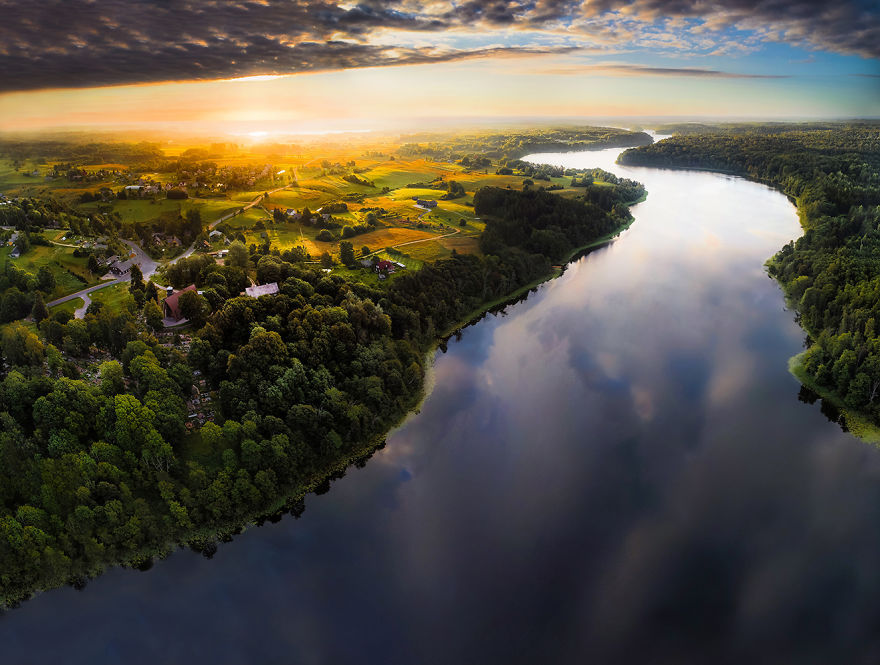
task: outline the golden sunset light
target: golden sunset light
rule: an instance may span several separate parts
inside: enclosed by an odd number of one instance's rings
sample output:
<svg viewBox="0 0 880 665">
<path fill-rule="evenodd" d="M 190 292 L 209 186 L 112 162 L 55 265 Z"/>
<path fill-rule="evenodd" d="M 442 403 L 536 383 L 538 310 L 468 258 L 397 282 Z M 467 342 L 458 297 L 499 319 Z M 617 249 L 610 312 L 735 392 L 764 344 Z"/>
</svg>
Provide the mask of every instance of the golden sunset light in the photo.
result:
<svg viewBox="0 0 880 665">
<path fill-rule="evenodd" d="M 157 0 L 0 0 L 0 663 L 87 665 L 594 665 L 875 665 L 880 652 L 880 8 L 875 0 Z"/>
</svg>

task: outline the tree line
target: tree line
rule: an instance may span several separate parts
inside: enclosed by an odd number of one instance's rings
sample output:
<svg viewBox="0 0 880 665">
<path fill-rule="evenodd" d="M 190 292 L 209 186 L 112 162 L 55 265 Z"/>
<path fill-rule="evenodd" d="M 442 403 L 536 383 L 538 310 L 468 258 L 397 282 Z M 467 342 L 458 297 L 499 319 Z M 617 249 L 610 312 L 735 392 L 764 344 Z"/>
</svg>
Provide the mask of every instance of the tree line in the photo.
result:
<svg viewBox="0 0 880 665">
<path fill-rule="evenodd" d="M 866 415 L 876 424 L 880 424 L 880 329 L 880 198 L 880 123 L 785 124 L 764 126 L 690 127 L 688 135 L 678 135 L 650 146 L 624 152 L 620 161 L 627 164 L 700 168 L 729 171 L 775 187 L 796 201 L 805 234 L 782 248 L 768 263 L 769 274 L 776 278 L 797 310 L 799 322 L 808 333 L 809 346 L 801 361 L 804 369 L 814 382 L 839 396 L 847 406 Z"/>
</svg>

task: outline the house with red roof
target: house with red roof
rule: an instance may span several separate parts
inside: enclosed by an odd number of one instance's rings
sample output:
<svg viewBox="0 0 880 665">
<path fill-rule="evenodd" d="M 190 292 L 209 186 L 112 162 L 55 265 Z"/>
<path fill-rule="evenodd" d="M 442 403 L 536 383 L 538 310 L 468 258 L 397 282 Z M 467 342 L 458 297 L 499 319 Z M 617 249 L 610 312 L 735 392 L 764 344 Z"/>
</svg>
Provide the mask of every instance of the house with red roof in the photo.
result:
<svg viewBox="0 0 880 665">
<path fill-rule="evenodd" d="M 172 291 L 163 301 L 163 311 L 165 318 L 169 318 L 179 322 L 183 317 L 179 308 L 179 298 L 180 294 L 189 291 L 196 291 L 196 286 L 193 284 L 175 292 Z"/>
<path fill-rule="evenodd" d="M 394 272 L 397 266 L 392 262 L 388 260 L 382 260 L 377 263 L 376 268 L 377 272 L 392 273 Z"/>
</svg>

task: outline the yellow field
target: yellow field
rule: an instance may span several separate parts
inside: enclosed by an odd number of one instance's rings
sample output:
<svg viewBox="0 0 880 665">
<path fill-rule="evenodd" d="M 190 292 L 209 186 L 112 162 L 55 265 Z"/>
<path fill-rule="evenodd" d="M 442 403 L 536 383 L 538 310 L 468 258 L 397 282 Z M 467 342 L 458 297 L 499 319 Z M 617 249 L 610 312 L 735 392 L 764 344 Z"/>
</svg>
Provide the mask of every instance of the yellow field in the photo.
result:
<svg viewBox="0 0 880 665">
<path fill-rule="evenodd" d="M 329 243 L 315 240 L 319 229 L 294 223 L 276 224 L 272 218 L 272 210 L 309 207 L 313 212 L 327 203 L 345 201 L 349 211 L 333 215 L 342 224 L 363 222 L 369 209 L 378 211 L 379 229 L 350 239 L 357 252 L 365 245 L 375 252 L 397 247 L 415 270 L 422 263 L 450 256 L 453 250 L 459 253 L 479 253 L 478 237 L 486 225 L 474 215 L 473 194 L 483 186 L 522 189 L 523 176 L 495 176 L 493 166 L 485 172 L 468 172 L 460 165 L 426 160 L 397 158 L 397 146 L 385 139 L 354 135 L 344 137 L 304 139 L 296 144 L 251 143 L 246 139 L 233 139 L 218 147 L 175 142 L 162 145 L 167 157 L 176 157 L 193 147 L 206 151 L 207 159 L 225 167 L 271 164 L 275 171 L 285 170 L 272 185 L 262 180 L 248 191 L 231 192 L 225 197 L 172 201 L 162 198 L 153 204 L 148 200 L 114 201 L 113 208 L 125 222 L 142 222 L 198 207 L 206 225 L 252 202 L 257 197 L 296 178 L 298 184 L 276 192 L 249 210 L 226 221 L 233 233 L 243 231 L 247 244 L 268 242 L 280 250 L 301 246 L 315 258 L 325 251 L 337 255 L 341 228 L 330 231 L 337 239 Z M 104 182 L 79 187 L 62 179 L 47 181 L 42 177 L 48 165 L 25 162 L 17 173 L 10 162 L 0 160 L 0 192 L 25 191 L 51 193 L 75 202 L 84 191 L 96 191 Z M 69 292 L 77 283 L 66 269 L 82 274 L 85 261 L 70 261 L 70 257 L 49 257 L 47 250 L 38 250 L 21 264 L 31 270 L 48 260 L 59 279 L 59 286 Z M 323 160 L 333 165 L 344 164 L 348 174 L 353 161 L 358 177 L 372 182 L 375 187 L 347 182 L 341 174 L 328 174 Z M 444 182 L 454 180 L 464 187 L 466 194 L 458 199 L 440 200 L 446 191 Z M 553 183 L 566 187 L 558 193 L 565 196 L 582 193 L 567 186 L 571 178 L 553 178 Z M 437 201 L 437 207 L 428 210 L 416 207 L 414 197 Z M 175 173 L 138 174 L 164 182 L 173 180 Z M 86 164 L 86 169 L 128 168 L 120 164 Z M 97 204 L 81 204 L 76 207 L 87 212 L 98 208 Z M 23 175 L 35 168 L 42 174 L 36 178 Z M 437 183 L 440 189 L 410 185 Z M 119 183 L 105 183 L 116 191 Z M 112 291 L 98 297 L 108 298 Z"/>
<path fill-rule="evenodd" d="M 473 236 L 464 236 L 460 234 L 452 236 L 437 241 L 450 251 L 454 249 L 460 254 L 480 254 L 478 238 Z"/>
<path fill-rule="evenodd" d="M 393 227 L 380 229 L 372 232 L 356 236 L 349 240 L 358 248 L 365 245 L 375 250 L 385 247 L 389 247 L 412 241 L 430 239 L 435 237 L 435 235 L 422 230 L 416 229 Z"/>
</svg>

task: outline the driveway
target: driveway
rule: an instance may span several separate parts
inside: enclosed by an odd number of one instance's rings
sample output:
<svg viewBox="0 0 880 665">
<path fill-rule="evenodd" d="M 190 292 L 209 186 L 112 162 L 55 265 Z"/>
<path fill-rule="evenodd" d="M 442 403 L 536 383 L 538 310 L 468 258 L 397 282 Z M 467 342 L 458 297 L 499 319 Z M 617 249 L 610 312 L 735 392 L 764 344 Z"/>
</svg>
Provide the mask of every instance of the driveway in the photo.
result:
<svg viewBox="0 0 880 665">
<path fill-rule="evenodd" d="M 126 276 L 121 278 L 106 281 L 88 288 L 62 297 L 46 303 L 48 308 L 57 305 L 79 298 L 83 299 L 84 305 L 76 310 L 74 313 L 75 318 L 83 319 L 86 310 L 91 301 L 89 294 L 97 290 L 116 284 L 127 282 L 130 277 Z"/>
</svg>

